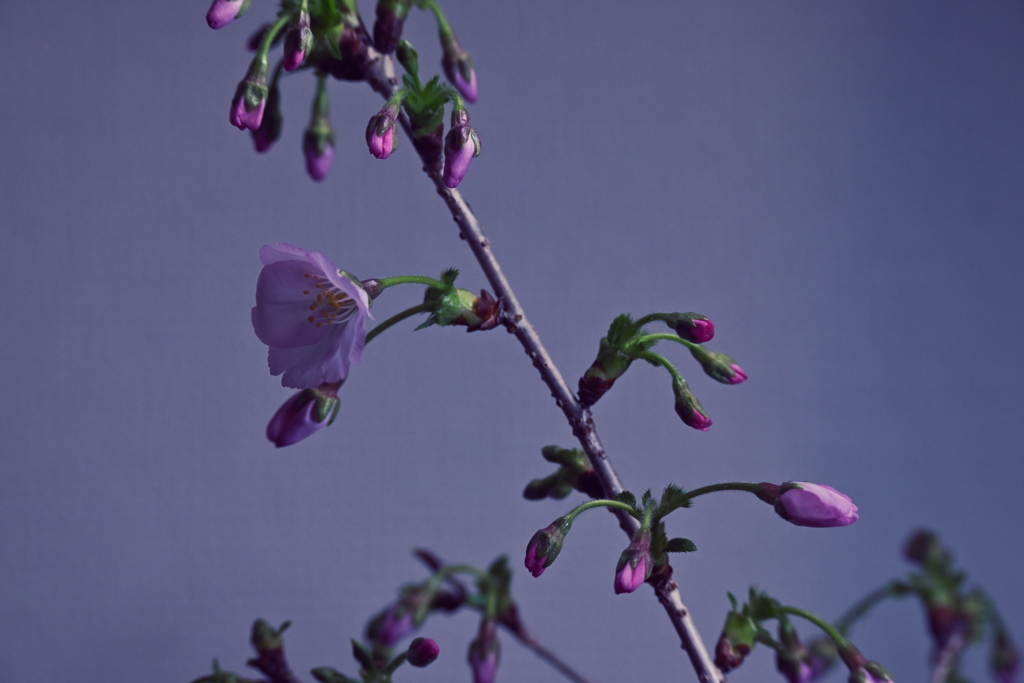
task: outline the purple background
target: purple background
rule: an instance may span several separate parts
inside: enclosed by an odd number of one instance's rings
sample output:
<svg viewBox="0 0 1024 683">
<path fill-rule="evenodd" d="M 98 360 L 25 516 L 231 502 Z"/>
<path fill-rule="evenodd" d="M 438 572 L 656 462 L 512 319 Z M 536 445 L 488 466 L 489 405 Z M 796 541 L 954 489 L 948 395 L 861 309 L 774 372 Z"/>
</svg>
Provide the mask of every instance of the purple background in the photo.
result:
<svg viewBox="0 0 1024 683">
<path fill-rule="evenodd" d="M 454 264 L 471 290 L 486 284 L 406 143 L 385 163 L 367 155 L 362 130 L 381 102 L 365 86 L 331 83 L 336 165 L 323 185 L 306 178 L 299 149 L 314 84 L 307 74 L 285 80 L 285 136 L 266 157 L 226 121 L 230 98 L 249 61 L 241 43 L 273 10 L 266 0 L 219 33 L 204 26 L 204 2 L 0 3 L 0 250 L 3 471 L 0 486 L 0 681 L 187 681 L 208 671 L 212 657 L 241 672 L 252 618 L 294 619 L 287 648 L 297 671 L 328 663 L 353 674 L 347 642 L 403 582 L 424 576 L 408 551 L 427 545 L 447 559 L 482 564 L 510 552 L 523 616 L 541 638 L 597 681 L 695 680 L 649 587 L 629 596 L 612 595 L 613 566 L 626 540 L 608 515 L 593 513 L 578 522 L 558 563 L 535 581 L 520 566 L 526 540 L 571 504 L 521 500 L 524 483 L 548 471 L 539 447 L 574 441 L 527 359 L 510 336 L 401 326 L 374 342 L 344 388 L 337 424 L 298 446 L 276 451 L 263 437 L 265 422 L 289 394 L 269 374 L 249 321 L 261 244 L 279 239 L 322 252 L 361 277 L 435 273 Z M 720 494 L 672 518 L 670 531 L 693 539 L 702 550 L 675 563 L 683 591 L 707 640 L 714 641 L 727 607 L 726 595 L 756 583 L 780 598 L 835 618 L 853 599 L 905 570 L 896 548 L 918 524 L 936 528 L 1024 639 L 1021 356 L 1024 235 L 1024 6 L 1019 2 L 482 2 L 447 0 L 443 6 L 478 68 L 482 100 L 471 112 L 485 148 L 463 185 L 535 324 L 571 382 L 587 367 L 613 315 L 666 309 L 703 311 L 719 325 L 714 347 L 735 356 L 752 378 L 740 388 L 716 385 L 671 347 L 716 424 L 705 435 L 677 421 L 665 373 L 638 366 L 595 409 L 599 430 L 626 485 L 636 490 L 736 479 L 827 482 L 854 496 L 863 517 L 839 531 L 792 528 L 751 496 Z M 886 605 L 855 635 L 865 654 L 889 666 L 900 682 L 924 679 L 927 648 L 918 607 Z M 463 658 L 474 620 L 466 615 L 428 625 L 443 654 L 433 668 L 399 675 L 407 681 L 469 680 Z M 558 676 L 506 638 L 501 680 L 559 681 Z M 407 26 L 427 71 L 441 58 L 430 18 L 415 10 Z M 779 680 L 763 647 L 731 680 Z M 408 287 L 376 302 L 378 320 L 416 302 L 420 292 Z"/>
</svg>

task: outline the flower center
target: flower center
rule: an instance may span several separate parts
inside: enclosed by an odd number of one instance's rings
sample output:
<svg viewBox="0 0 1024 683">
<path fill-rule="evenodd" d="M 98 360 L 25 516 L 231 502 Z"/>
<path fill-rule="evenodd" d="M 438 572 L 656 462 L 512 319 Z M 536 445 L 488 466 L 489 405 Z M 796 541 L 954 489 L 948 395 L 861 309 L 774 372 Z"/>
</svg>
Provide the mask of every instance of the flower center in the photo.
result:
<svg viewBox="0 0 1024 683">
<path fill-rule="evenodd" d="M 308 316 L 308 321 L 318 327 L 333 324 L 343 323 L 349 320 L 358 308 L 356 303 L 349 295 L 333 285 L 325 276 L 306 273 L 305 278 L 310 279 L 312 288 L 303 290 L 304 295 L 315 296 L 315 300 L 308 306 L 312 314 Z"/>
</svg>

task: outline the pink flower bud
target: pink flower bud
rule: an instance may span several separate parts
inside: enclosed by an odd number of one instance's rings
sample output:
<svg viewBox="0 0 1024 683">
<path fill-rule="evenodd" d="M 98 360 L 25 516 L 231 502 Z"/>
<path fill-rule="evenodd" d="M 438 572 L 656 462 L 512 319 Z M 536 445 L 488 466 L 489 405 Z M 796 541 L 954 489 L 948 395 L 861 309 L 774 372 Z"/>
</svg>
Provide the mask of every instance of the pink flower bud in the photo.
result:
<svg viewBox="0 0 1024 683">
<path fill-rule="evenodd" d="M 556 520 L 549 526 L 536 532 L 528 544 L 524 563 L 526 567 L 534 577 L 539 577 L 547 567 L 551 565 L 557 557 L 561 550 L 565 535 L 571 527 L 571 523 L 566 525 L 566 521 L 563 517 Z"/>
<path fill-rule="evenodd" d="M 310 436 L 333 422 L 338 412 L 340 403 L 337 398 L 337 390 L 341 387 L 341 382 L 330 384 L 323 384 L 317 389 L 306 389 L 293 395 L 276 412 L 267 427 L 267 438 L 279 448 L 292 445 Z"/>
<path fill-rule="evenodd" d="M 481 624 L 478 636 L 470 645 L 468 656 L 468 660 L 471 667 L 473 678 L 473 683 L 494 683 L 500 659 L 500 645 L 497 639 L 495 622 L 484 620 Z"/>
<path fill-rule="evenodd" d="M 453 34 L 449 30 L 448 34 L 442 33 L 442 43 L 444 51 L 442 65 L 448 79 L 455 87 L 467 102 L 476 103 L 478 99 L 477 77 L 470 54 L 459 45 Z"/>
<path fill-rule="evenodd" d="M 294 25 L 288 32 L 285 38 L 285 54 L 283 66 L 286 71 L 293 71 L 303 64 L 308 53 L 312 46 L 313 38 L 309 13 L 303 10 L 298 16 Z"/>
<path fill-rule="evenodd" d="M 649 531 L 638 531 L 625 551 L 621 554 L 617 568 L 614 584 L 614 590 L 616 594 L 633 592 L 646 581 L 653 567 L 653 559 L 650 552 L 651 535 Z"/>
<path fill-rule="evenodd" d="M 695 429 L 707 431 L 713 423 L 704 410 L 696 396 L 692 393 L 685 381 L 679 382 L 674 382 L 673 387 L 676 395 L 675 410 L 685 424 Z"/>
<path fill-rule="evenodd" d="M 444 153 L 445 157 L 443 172 L 443 182 L 448 187 L 454 189 L 461 183 L 467 173 L 471 160 L 480 154 L 480 142 L 476 132 L 469 126 L 469 116 L 467 110 L 456 107 L 452 112 L 451 121 L 451 128 L 445 139 Z"/>
<path fill-rule="evenodd" d="M 852 670 L 848 679 L 849 683 L 894 683 L 894 680 L 889 672 L 876 662 L 869 662 L 863 667 L 859 667 Z"/>
<path fill-rule="evenodd" d="M 715 326 L 713 322 L 704 316 L 696 313 L 675 313 L 667 316 L 664 321 L 682 338 L 694 343 L 706 343 L 714 337 L 715 331 Z"/>
<path fill-rule="evenodd" d="M 844 526 L 854 523 L 859 517 L 857 507 L 848 496 L 829 486 L 803 482 L 787 482 L 781 485 L 781 494 L 775 505 L 776 512 L 784 519 L 798 526 L 815 527 L 829 527 Z"/>
<path fill-rule="evenodd" d="M 397 146 L 398 141 L 397 134 L 397 124 L 398 110 L 396 106 L 386 105 L 379 113 L 370 118 L 366 131 L 366 139 L 370 153 L 378 159 L 385 159 L 389 157 Z"/>
<path fill-rule="evenodd" d="M 439 645 L 432 639 L 420 637 L 413 640 L 410 645 L 407 651 L 407 661 L 413 666 L 420 668 L 426 667 L 438 658 L 440 650 Z"/>
<path fill-rule="evenodd" d="M 239 83 L 232 103 L 230 115 L 230 122 L 241 130 L 249 129 L 255 131 L 260 128 L 268 97 L 268 87 L 267 83 L 268 67 L 266 55 L 257 54 L 253 61 L 245 78 Z"/>
<path fill-rule="evenodd" d="M 216 30 L 222 28 L 236 19 L 241 13 L 246 0 L 214 0 L 207 14 L 206 19 L 208 24 L 211 28 Z"/>
<path fill-rule="evenodd" d="M 304 151 L 307 171 L 311 178 L 318 182 L 323 181 L 329 173 L 332 164 L 334 151 L 332 136 L 323 139 L 312 131 L 307 131 L 304 142 Z"/>
</svg>

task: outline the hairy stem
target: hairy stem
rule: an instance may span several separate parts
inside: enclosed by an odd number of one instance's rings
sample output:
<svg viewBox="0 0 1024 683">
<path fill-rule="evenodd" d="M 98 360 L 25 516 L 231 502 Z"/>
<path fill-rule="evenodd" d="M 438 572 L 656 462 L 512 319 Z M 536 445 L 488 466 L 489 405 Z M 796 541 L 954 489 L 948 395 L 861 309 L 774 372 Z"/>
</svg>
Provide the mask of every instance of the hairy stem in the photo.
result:
<svg viewBox="0 0 1024 683">
<path fill-rule="evenodd" d="M 433 182 L 438 193 L 442 197 L 459 229 L 461 238 L 467 242 L 496 295 L 504 300 L 506 315 L 505 326 L 518 340 L 537 369 L 582 447 L 601 483 L 606 497 L 612 498 L 625 490 L 609 459 L 597 434 L 590 411 L 580 404 L 551 357 L 526 315 L 492 250 L 490 241 L 484 234 L 478 220 L 457 189 L 450 189 L 443 183 L 441 164 L 425 162 L 424 170 Z M 701 683 L 725 683 L 725 678 L 715 665 L 680 594 L 678 585 L 672 578 L 671 566 L 667 566 L 654 588 L 657 598 L 665 609 L 696 672 Z M 365 78 L 371 87 L 388 101 L 399 88 L 393 60 L 370 47 L 372 43 L 364 27 L 364 45 L 367 52 L 364 71 Z M 631 538 L 639 527 L 639 522 L 624 511 L 618 509 L 615 513 L 621 527 Z M 412 139 L 413 128 L 404 112 L 399 117 L 405 133 Z"/>
</svg>

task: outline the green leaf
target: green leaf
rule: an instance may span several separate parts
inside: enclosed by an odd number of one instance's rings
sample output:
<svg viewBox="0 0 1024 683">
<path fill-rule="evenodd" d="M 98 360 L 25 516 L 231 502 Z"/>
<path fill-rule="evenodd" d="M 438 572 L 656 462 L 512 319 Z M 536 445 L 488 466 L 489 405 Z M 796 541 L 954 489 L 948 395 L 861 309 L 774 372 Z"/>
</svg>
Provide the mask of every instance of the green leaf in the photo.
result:
<svg viewBox="0 0 1024 683">
<path fill-rule="evenodd" d="M 670 484 L 665 489 L 661 497 L 661 501 L 655 514 L 659 520 L 677 509 L 690 507 L 691 503 L 691 499 L 682 488 L 674 484 Z"/>
<path fill-rule="evenodd" d="M 694 542 L 685 538 L 673 538 L 666 543 L 665 552 L 679 553 L 682 552 L 693 552 L 697 550 L 697 548 Z"/>
<path fill-rule="evenodd" d="M 440 280 L 451 287 L 459 276 L 459 269 L 452 267 L 445 269 L 441 274 Z"/>
<path fill-rule="evenodd" d="M 621 348 L 630 342 L 638 334 L 639 328 L 633 318 L 626 313 L 615 318 L 611 324 L 607 336 L 608 343 L 617 348 Z"/>
</svg>

